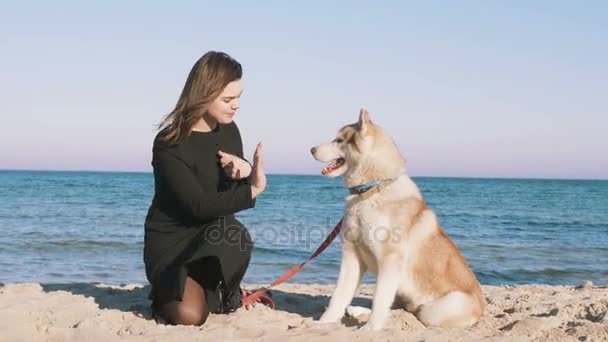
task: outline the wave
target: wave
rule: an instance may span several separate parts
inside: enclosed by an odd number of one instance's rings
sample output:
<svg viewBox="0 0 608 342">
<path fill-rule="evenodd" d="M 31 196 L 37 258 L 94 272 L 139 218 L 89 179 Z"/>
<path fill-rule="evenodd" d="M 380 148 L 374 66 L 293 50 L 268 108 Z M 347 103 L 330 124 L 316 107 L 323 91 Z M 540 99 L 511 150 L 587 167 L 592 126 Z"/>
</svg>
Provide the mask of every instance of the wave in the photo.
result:
<svg viewBox="0 0 608 342">
<path fill-rule="evenodd" d="M 480 271 L 475 272 L 479 280 L 483 284 L 495 285 L 512 284 L 539 284 L 562 285 L 578 285 L 587 280 L 589 280 L 598 285 L 604 285 L 608 284 L 608 270 L 586 269 L 578 269 L 566 268 L 562 269 L 550 268 L 544 268 L 536 270 L 517 268 L 516 269 Z"/>
<path fill-rule="evenodd" d="M 46 251 L 59 250 L 63 252 L 68 251 L 104 250 L 113 249 L 122 250 L 143 249 L 143 242 L 132 243 L 128 243 L 117 241 L 86 240 L 65 239 L 67 240 L 32 241 L 23 241 L 15 245 L 18 249 L 33 249 L 39 251 Z"/>
</svg>

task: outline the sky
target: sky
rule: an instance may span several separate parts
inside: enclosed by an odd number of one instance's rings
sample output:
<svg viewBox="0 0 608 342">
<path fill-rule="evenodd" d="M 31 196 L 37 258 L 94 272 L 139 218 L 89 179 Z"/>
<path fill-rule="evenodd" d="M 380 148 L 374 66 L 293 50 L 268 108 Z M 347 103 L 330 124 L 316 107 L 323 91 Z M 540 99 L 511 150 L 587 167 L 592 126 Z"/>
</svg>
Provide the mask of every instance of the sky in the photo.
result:
<svg viewBox="0 0 608 342">
<path fill-rule="evenodd" d="M 244 66 L 244 91 L 236 118 L 243 137 L 245 156 L 250 159 L 257 142 L 263 142 L 266 171 L 272 174 L 319 174 L 322 166 L 310 156 L 310 147 L 333 139 L 338 128 L 356 121 L 360 107 L 369 109 L 373 121 L 389 131 L 408 161 L 408 175 L 419 176 L 548 178 L 608 178 L 608 3 L 601 1 L 293 1 L 24 1 L 3 2 L 0 11 L 0 169 L 135 171 L 151 171 L 151 146 L 160 119 L 173 109 L 192 65 L 206 50 L 226 51 Z"/>
</svg>

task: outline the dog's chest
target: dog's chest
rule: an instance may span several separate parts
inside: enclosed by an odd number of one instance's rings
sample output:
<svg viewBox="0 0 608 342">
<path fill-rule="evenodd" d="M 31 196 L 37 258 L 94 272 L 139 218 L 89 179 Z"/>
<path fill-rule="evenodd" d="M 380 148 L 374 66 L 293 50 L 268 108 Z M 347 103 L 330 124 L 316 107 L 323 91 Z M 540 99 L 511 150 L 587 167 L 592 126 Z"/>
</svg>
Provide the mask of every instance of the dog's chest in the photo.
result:
<svg viewBox="0 0 608 342">
<path fill-rule="evenodd" d="M 347 206 L 345 213 L 345 230 L 344 234 L 347 241 L 353 243 L 362 256 L 366 256 L 366 259 L 376 259 L 384 254 L 394 243 L 398 241 L 396 233 L 391 225 L 390 219 L 383 211 L 381 207 L 370 205 L 366 203 L 359 203 L 353 205 Z"/>
</svg>

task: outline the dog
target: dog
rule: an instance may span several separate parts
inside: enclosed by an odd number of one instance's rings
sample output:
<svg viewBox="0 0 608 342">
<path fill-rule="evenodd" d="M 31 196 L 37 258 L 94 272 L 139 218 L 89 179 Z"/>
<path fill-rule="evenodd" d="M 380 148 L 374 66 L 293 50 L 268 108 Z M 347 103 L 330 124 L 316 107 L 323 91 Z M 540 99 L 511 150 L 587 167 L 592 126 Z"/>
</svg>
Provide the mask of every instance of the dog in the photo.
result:
<svg viewBox="0 0 608 342">
<path fill-rule="evenodd" d="M 478 321 L 484 312 L 485 302 L 479 282 L 459 250 L 442 229 L 436 215 L 426 204 L 416 184 L 405 173 L 405 160 L 391 136 L 381 127 L 371 121 L 370 115 L 366 109 L 361 109 L 358 122 L 345 126 L 339 130 L 334 140 L 312 148 L 311 152 L 314 158 L 326 164 L 321 173 L 327 177 L 344 176 L 344 184 L 349 190 L 346 201 L 342 232 L 343 239 L 341 264 L 336 287 L 326 310 L 319 320 L 323 323 L 340 322 L 350 304 L 365 272 L 369 271 L 377 277 L 377 281 L 369 321 L 361 328 L 367 330 L 382 330 L 393 306 L 412 312 L 425 326 L 458 327 L 467 327 Z"/>
</svg>

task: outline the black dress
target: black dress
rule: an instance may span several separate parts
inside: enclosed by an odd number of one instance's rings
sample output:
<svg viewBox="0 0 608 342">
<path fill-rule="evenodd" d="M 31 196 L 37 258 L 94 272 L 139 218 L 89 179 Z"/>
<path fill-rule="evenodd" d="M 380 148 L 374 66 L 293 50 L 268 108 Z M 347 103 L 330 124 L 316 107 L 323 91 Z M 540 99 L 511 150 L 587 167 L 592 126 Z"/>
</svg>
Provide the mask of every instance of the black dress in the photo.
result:
<svg viewBox="0 0 608 342">
<path fill-rule="evenodd" d="M 154 142 L 152 163 L 154 171 L 155 193 L 145 221 L 144 261 L 147 277 L 151 285 L 150 298 L 155 309 L 173 301 L 182 299 L 186 276 L 190 276 L 204 287 L 210 313 L 233 311 L 240 303 L 240 283 L 248 266 L 253 246 L 247 229 L 234 217 L 234 213 L 255 206 L 255 200 L 251 198 L 251 187 L 248 180 L 235 181 L 226 176 L 219 162 L 218 149 L 243 158 L 242 140 L 236 123 L 225 124 L 220 124 L 211 132 L 194 132 L 183 142 L 174 146 L 163 142 L 157 136 Z"/>
</svg>

